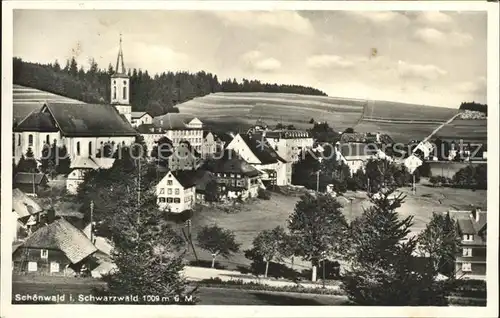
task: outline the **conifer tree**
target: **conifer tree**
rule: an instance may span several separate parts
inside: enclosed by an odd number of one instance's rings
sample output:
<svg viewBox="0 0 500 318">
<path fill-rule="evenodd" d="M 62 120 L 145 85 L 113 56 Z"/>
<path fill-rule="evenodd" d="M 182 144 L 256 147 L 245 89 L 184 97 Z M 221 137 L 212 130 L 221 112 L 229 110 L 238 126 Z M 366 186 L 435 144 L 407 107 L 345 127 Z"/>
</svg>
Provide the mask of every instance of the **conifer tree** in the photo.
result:
<svg viewBox="0 0 500 318">
<path fill-rule="evenodd" d="M 415 238 L 407 238 L 414 218 L 410 216 L 400 220 L 396 209 L 400 207 L 404 199 L 401 195 L 391 199 L 394 189 L 383 189 L 370 197 L 372 206 L 350 224 L 349 251 L 346 255 L 349 265 L 342 278 L 343 283 L 342 287 L 350 299 L 358 305 L 397 306 L 415 306 L 446 305 L 446 301 L 443 284 L 434 280 L 437 273 L 430 264 L 419 265 L 418 259 L 414 257 L 417 243 Z"/>
</svg>

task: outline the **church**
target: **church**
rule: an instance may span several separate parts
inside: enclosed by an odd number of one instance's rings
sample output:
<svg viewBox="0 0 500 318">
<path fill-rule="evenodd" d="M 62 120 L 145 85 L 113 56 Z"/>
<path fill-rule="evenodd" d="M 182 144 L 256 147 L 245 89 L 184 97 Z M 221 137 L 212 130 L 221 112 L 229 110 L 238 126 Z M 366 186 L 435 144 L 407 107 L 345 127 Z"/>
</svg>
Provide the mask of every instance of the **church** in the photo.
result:
<svg viewBox="0 0 500 318">
<path fill-rule="evenodd" d="M 130 103 L 130 79 L 126 71 L 123 56 L 121 37 L 115 72 L 111 77 L 111 104 L 91 104 L 52 100 L 48 102 L 41 98 L 37 107 L 25 116 L 16 118 L 16 104 L 14 100 L 13 155 L 16 162 L 31 149 L 36 159 L 41 157 L 43 148 L 47 144 L 51 145 L 55 143 L 59 146 L 65 146 L 72 161 L 78 157 L 95 157 L 100 149 L 106 144 L 110 145 L 114 152 L 120 145 L 131 145 L 138 133 L 131 124 L 132 118 L 132 107 Z"/>
</svg>

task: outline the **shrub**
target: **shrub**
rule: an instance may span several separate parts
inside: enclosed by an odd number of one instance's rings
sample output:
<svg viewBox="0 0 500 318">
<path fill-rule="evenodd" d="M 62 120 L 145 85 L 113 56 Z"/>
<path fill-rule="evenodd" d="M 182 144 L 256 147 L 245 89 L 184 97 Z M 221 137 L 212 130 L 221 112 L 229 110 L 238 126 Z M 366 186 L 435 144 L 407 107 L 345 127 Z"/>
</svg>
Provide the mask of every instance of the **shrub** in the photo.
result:
<svg viewBox="0 0 500 318">
<path fill-rule="evenodd" d="M 258 198 L 261 199 L 265 200 L 269 200 L 271 199 L 271 195 L 270 191 L 263 189 L 260 188 L 258 191 Z"/>
</svg>

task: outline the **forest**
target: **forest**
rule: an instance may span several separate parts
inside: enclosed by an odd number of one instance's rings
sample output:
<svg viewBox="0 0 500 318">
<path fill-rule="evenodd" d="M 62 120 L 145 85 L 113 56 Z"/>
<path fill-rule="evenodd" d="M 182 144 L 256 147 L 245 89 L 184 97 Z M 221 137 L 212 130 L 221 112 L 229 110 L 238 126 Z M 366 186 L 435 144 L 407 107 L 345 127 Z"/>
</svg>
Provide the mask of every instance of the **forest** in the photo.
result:
<svg viewBox="0 0 500 318">
<path fill-rule="evenodd" d="M 476 111 L 481 112 L 487 115 L 487 105 L 474 102 L 462 102 L 459 108 L 461 110 L 465 110 Z"/>
<path fill-rule="evenodd" d="M 326 96 L 324 92 L 314 88 L 295 85 L 286 85 L 262 83 L 258 80 L 243 79 L 240 83 L 235 79 L 228 79 L 219 81 L 217 75 L 201 71 L 195 73 L 166 71 L 160 74 L 151 75 L 146 71 L 129 68 L 128 73 L 130 77 L 130 97 L 133 111 L 148 111 L 154 116 L 172 112 L 179 112 L 175 105 L 207 94 L 221 92 L 260 92 L 289 93 Z M 13 83 L 41 90 L 90 103 L 110 103 L 110 77 L 115 71 L 110 63 L 107 69 L 100 68 L 92 58 L 89 67 L 85 70 L 83 66 L 78 64 L 74 58 L 65 62 L 65 66 L 61 66 L 57 60 L 53 63 L 45 64 L 26 62 L 19 58 L 13 58 Z"/>
</svg>

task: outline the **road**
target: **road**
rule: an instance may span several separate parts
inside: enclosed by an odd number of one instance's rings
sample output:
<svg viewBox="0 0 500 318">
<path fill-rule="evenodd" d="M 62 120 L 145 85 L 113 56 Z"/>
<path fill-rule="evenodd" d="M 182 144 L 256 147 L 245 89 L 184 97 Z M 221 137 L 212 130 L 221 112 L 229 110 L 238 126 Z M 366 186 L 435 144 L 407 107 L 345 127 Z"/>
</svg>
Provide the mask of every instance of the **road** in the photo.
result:
<svg viewBox="0 0 500 318">
<path fill-rule="evenodd" d="M 346 297 L 341 296 L 306 294 L 278 292 L 257 291 L 236 289 L 228 288 L 221 288 L 199 287 L 197 297 L 199 300 L 198 304 L 203 305 L 340 305 L 346 303 Z M 14 278 L 12 295 L 31 295 L 35 294 L 47 296 L 60 295 L 66 295 L 65 300 L 60 303 L 71 303 L 68 296 L 72 294 L 75 304 L 79 294 L 89 295 L 94 287 L 104 286 L 102 282 L 94 279 L 87 279 L 61 278 L 51 282 L 52 279 L 44 279 L 36 281 L 22 277 L 18 279 Z M 56 303 L 56 301 L 49 301 L 45 303 Z"/>
</svg>

